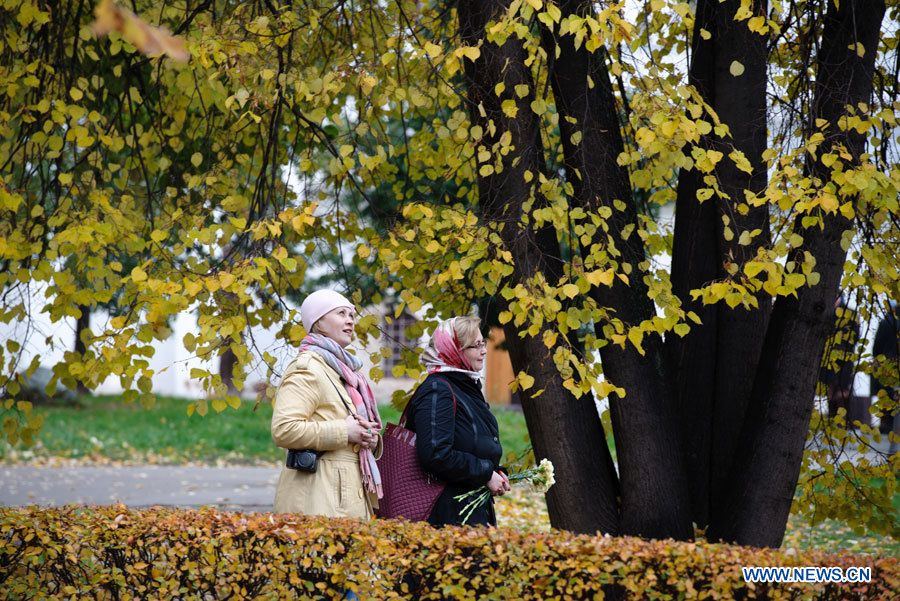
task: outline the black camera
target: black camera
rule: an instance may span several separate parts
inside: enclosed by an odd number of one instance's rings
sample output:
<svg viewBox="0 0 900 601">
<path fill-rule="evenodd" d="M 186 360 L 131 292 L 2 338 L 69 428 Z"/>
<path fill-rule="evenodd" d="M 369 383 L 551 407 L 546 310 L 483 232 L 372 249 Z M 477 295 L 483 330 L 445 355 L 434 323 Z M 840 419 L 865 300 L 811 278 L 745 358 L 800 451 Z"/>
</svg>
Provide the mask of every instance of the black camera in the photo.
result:
<svg viewBox="0 0 900 601">
<path fill-rule="evenodd" d="M 287 454 L 286 463 L 286 468 L 313 473 L 317 471 L 317 460 L 321 453 L 311 450 L 305 450 L 289 449 Z"/>
</svg>

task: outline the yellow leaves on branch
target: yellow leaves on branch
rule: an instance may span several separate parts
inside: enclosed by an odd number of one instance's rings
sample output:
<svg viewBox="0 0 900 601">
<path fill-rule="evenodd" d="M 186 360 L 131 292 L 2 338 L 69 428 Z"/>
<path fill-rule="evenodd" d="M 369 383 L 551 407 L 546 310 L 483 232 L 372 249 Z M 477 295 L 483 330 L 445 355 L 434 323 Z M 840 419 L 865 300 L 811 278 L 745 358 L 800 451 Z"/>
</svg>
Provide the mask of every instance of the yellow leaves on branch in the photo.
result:
<svg viewBox="0 0 900 601">
<path fill-rule="evenodd" d="M 112 0 L 103 0 L 95 9 L 96 20 L 91 28 L 98 37 L 107 35 L 113 31 L 119 32 L 123 38 L 144 54 L 151 57 L 164 54 L 177 61 L 187 62 L 190 56 L 182 39 L 171 35 L 168 31 L 163 28 L 153 26 L 148 24 L 132 12 L 119 6 Z"/>
</svg>

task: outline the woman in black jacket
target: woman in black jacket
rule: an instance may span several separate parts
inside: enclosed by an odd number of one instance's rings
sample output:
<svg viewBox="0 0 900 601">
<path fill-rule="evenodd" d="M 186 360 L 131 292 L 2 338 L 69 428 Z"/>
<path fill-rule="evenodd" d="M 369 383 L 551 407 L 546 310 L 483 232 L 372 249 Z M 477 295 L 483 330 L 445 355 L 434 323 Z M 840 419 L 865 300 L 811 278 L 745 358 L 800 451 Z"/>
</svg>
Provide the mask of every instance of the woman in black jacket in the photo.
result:
<svg viewBox="0 0 900 601">
<path fill-rule="evenodd" d="M 501 495 L 510 490 L 509 482 L 499 465 L 502 454 L 497 421 L 491 412 L 481 390 L 481 372 L 486 354 L 485 343 L 479 329 L 480 321 L 477 317 L 457 317 L 440 323 L 423 355 L 423 360 L 429 375 L 412 396 L 407 425 L 416 432 L 417 455 L 424 469 L 446 483 L 447 487 L 438 499 L 428 519 L 429 523 L 436 526 L 462 524 L 461 511 L 467 502 L 456 501 L 454 497 L 487 486 L 494 496 Z M 473 512 L 466 525 L 497 525 L 492 499 Z"/>
</svg>

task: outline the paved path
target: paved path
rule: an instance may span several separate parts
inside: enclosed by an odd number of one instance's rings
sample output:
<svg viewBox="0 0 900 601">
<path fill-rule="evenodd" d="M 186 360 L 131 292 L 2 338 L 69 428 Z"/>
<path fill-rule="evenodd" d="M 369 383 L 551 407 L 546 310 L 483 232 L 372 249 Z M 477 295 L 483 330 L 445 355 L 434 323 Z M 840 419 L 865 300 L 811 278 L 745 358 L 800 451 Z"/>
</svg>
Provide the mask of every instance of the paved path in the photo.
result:
<svg viewBox="0 0 900 601">
<path fill-rule="evenodd" d="M 1 465 L 0 470 L 0 505 L 60 505 L 69 503 L 110 504 L 121 502 L 130 506 L 168 505 L 187 507 L 214 505 L 222 508 L 249 511 L 271 511 L 279 469 L 271 467 L 118 466 L 41 467 Z"/>
<path fill-rule="evenodd" d="M 212 505 L 225 509 L 248 511 L 271 511 L 279 467 L 219 467 L 142 465 L 136 466 L 83 466 L 43 467 L 12 465 L 0 465 L 0 505 L 61 505 L 71 503 L 99 504 L 104 505 L 120 502 L 135 507 L 158 505 L 189 507 Z M 871 462 L 880 463 L 884 461 L 888 445 L 887 439 L 878 444 L 865 445 L 851 444 L 839 455 L 841 460 L 850 459 L 855 463 L 864 457 Z"/>
</svg>

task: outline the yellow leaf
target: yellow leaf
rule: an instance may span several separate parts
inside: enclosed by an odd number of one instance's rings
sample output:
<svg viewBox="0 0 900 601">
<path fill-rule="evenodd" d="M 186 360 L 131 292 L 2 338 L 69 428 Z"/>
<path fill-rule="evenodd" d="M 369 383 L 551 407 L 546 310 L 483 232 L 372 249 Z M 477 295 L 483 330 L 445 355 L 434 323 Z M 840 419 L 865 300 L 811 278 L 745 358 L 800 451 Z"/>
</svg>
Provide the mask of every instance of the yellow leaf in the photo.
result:
<svg viewBox="0 0 900 601">
<path fill-rule="evenodd" d="M 803 286 L 806 281 L 806 277 L 802 274 L 798 273 L 792 273 L 790 274 L 786 274 L 784 278 L 784 285 L 791 288 L 795 289 Z"/>
<path fill-rule="evenodd" d="M 605 270 L 597 270 L 584 274 L 589 283 L 595 286 L 603 285 L 610 286 L 613 281 L 615 273 L 613 269 L 612 268 Z"/>
<path fill-rule="evenodd" d="M 748 24 L 748 28 L 749 30 L 763 35 L 768 32 L 768 28 L 765 16 L 759 15 L 749 19 Z"/>
<path fill-rule="evenodd" d="M 712 197 L 714 190 L 711 188 L 699 188 L 696 194 L 698 201 L 702 203 Z"/>
<path fill-rule="evenodd" d="M 547 348 L 551 348 L 555 345 L 557 338 L 557 332 L 550 330 L 545 330 L 543 337 L 543 342 Z"/>
<path fill-rule="evenodd" d="M 197 152 L 195 152 L 191 157 L 190 161 L 195 167 L 199 167 L 203 161 L 203 157 L 201 153 Z"/>
<path fill-rule="evenodd" d="M 211 401 L 212 407 L 216 413 L 221 413 L 228 407 L 224 400 L 216 398 Z"/>
<path fill-rule="evenodd" d="M 230 273 L 226 272 L 221 272 L 219 275 L 219 279 L 222 289 L 228 288 L 235 280 L 235 276 Z"/>
<path fill-rule="evenodd" d="M 184 284 L 184 289 L 191 297 L 195 296 L 201 292 L 203 288 L 203 283 L 199 281 L 193 280 L 195 281 L 189 281 Z"/>
<path fill-rule="evenodd" d="M 690 326 L 685 323 L 681 323 L 674 326 L 674 331 L 679 337 L 683 337 L 688 334 L 690 330 Z"/>
<path fill-rule="evenodd" d="M 825 192 L 820 197 L 820 207 L 827 212 L 832 213 L 836 212 L 839 208 L 839 202 L 836 196 L 832 194 Z"/>
<path fill-rule="evenodd" d="M 850 220 L 854 219 L 855 215 L 854 209 L 852 203 L 848 201 L 844 203 L 840 206 L 840 212 L 846 219 Z"/>
<path fill-rule="evenodd" d="M 561 290 L 564 296 L 571 299 L 578 295 L 579 291 L 578 286 L 574 284 L 570 283 L 564 285 Z"/>
<path fill-rule="evenodd" d="M 518 110 L 518 107 L 515 101 L 511 99 L 507 99 L 502 102 L 501 107 L 503 111 L 506 116 L 512 119 L 516 118 Z"/>
<path fill-rule="evenodd" d="M 736 77 L 742 75 L 744 72 L 744 65 L 738 61 L 734 60 L 731 64 L 729 70 L 732 75 Z"/>
<path fill-rule="evenodd" d="M 132 281 L 137 282 L 141 282 L 146 280 L 148 276 L 144 270 L 139 267 L 134 267 L 131 274 Z"/>
<path fill-rule="evenodd" d="M 755 261 L 750 261 L 745 263 L 743 269 L 744 273 L 749 277 L 752 278 L 759 274 L 763 270 L 764 266 L 762 263 Z"/>
<path fill-rule="evenodd" d="M 632 342 L 632 343 L 640 354 L 643 355 L 646 353 L 642 347 L 642 332 L 636 328 L 631 328 L 627 335 L 628 340 Z"/>
<path fill-rule="evenodd" d="M 458 53 L 474 62 L 480 57 L 480 49 L 476 47 L 463 47 L 457 50 Z"/>
<path fill-rule="evenodd" d="M 424 45 L 424 49 L 427 54 L 432 58 L 436 58 L 442 54 L 443 50 L 440 46 L 432 42 L 428 41 Z"/>
<path fill-rule="evenodd" d="M 752 174 L 753 170 L 751 163 L 741 151 L 735 149 L 729 154 L 729 158 L 731 158 L 737 169 L 749 174 Z"/>
<path fill-rule="evenodd" d="M 520 371 L 517 376 L 517 380 L 522 390 L 526 390 L 530 388 L 534 385 L 535 381 L 533 377 L 522 371 Z"/>
<path fill-rule="evenodd" d="M 77 101 L 81 100 L 83 96 L 83 92 L 80 90 L 74 87 L 72 87 L 69 93 L 72 99 L 77 102 Z"/>
<path fill-rule="evenodd" d="M 707 40 L 711 39 L 711 34 L 708 30 L 701 28 L 700 30 L 700 34 L 702 39 Z"/>
</svg>

